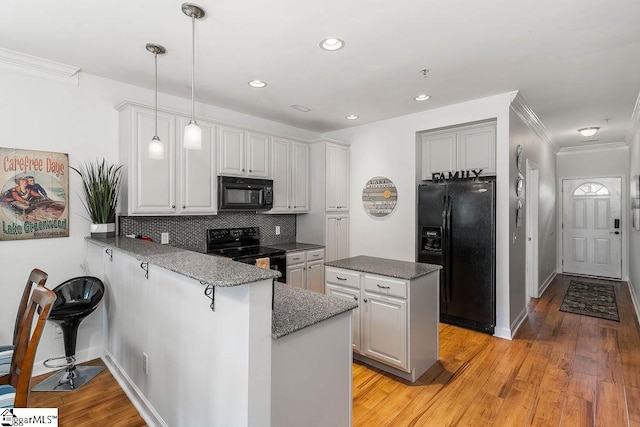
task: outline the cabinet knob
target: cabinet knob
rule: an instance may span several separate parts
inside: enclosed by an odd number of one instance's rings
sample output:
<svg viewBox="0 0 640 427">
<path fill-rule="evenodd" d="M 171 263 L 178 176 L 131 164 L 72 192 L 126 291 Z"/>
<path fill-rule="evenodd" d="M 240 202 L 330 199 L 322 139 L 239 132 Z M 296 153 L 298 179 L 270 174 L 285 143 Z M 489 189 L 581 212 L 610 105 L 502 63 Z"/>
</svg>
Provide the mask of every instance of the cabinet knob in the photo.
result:
<svg viewBox="0 0 640 427">
<path fill-rule="evenodd" d="M 365 303 L 369 301 L 365 298 L 363 301 L 364 301 Z"/>
<path fill-rule="evenodd" d="M 246 169 L 242 168 L 241 171 L 244 172 L 245 170 Z"/>
<path fill-rule="evenodd" d="M 252 169 L 249 169 L 249 172 L 252 172 Z"/>
<path fill-rule="evenodd" d="M 292 206 L 288 206 L 289 210 L 291 207 Z"/>
<path fill-rule="evenodd" d="M 183 204 L 182 209 L 185 209 L 187 207 L 184 205 Z"/>
<path fill-rule="evenodd" d="M 356 302 L 358 299 L 358 297 L 354 295 L 353 297 Z"/>
<path fill-rule="evenodd" d="M 173 205 L 172 204 L 172 208 L 175 208 L 177 206 Z"/>
</svg>

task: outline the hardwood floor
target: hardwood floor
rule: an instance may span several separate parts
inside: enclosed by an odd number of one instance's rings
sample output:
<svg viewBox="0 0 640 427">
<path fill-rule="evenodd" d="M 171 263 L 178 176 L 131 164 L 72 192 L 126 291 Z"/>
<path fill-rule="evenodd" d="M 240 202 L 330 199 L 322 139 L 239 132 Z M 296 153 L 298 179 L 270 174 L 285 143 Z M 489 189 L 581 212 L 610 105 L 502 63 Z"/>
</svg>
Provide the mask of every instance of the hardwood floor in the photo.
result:
<svg viewBox="0 0 640 427">
<path fill-rule="evenodd" d="M 359 426 L 545 426 L 640 426 L 640 330 L 626 283 L 579 279 L 614 284 L 621 322 L 617 322 L 560 312 L 559 308 L 572 276 L 558 276 L 539 300 L 532 300 L 528 308 L 528 316 L 514 340 L 509 341 L 445 324 L 440 325 L 440 362 L 413 384 L 359 363 L 353 364 L 353 426 Z M 138 426 L 146 425 L 112 376 L 105 371 L 79 391 L 72 393 L 31 393 L 30 406 L 59 407 L 60 426 L 106 425 L 113 426 Z M 39 376 L 34 383 L 44 378 Z"/>
<path fill-rule="evenodd" d="M 106 369 L 81 388 L 73 392 L 30 392 L 29 406 L 48 408 L 57 407 L 59 411 L 59 427 L 101 426 L 114 426 L 130 427 L 145 426 L 146 424 L 119 385 L 109 371 Z M 45 379 L 51 374 L 46 374 L 33 379 L 32 387 Z M 100 359 L 86 363 L 93 366 L 104 365 Z"/>
<path fill-rule="evenodd" d="M 640 330 L 626 283 L 580 278 L 580 280 L 614 284 L 621 322 L 600 319 L 558 311 L 568 285 L 574 277 L 559 275 L 541 298 L 530 302 L 526 319 L 514 340 L 508 341 L 448 325 L 440 324 L 440 362 L 412 384 L 361 364 L 353 364 L 353 426 L 529 426 L 640 426 Z"/>
</svg>

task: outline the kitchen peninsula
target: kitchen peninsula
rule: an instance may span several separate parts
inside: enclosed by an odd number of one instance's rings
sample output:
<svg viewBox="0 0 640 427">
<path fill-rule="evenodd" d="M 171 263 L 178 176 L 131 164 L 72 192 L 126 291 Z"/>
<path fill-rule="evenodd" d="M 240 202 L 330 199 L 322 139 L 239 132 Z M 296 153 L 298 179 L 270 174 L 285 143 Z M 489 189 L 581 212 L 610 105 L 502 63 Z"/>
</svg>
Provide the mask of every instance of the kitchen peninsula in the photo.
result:
<svg viewBox="0 0 640 427">
<path fill-rule="evenodd" d="M 326 293 L 348 301 L 362 302 L 353 314 L 352 341 L 354 358 L 410 381 L 414 382 L 439 359 L 439 265 L 401 261 L 367 256 L 358 256 L 325 263 Z"/>
<path fill-rule="evenodd" d="M 86 273 L 102 278 L 107 289 L 104 306 L 107 321 L 104 341 L 105 362 L 149 424 L 184 425 L 281 425 L 285 422 L 304 421 L 306 425 L 351 425 L 351 360 L 350 339 L 351 311 L 357 304 L 272 282 L 281 273 L 217 257 L 125 237 L 107 239 L 87 239 Z M 294 390 L 300 395 L 313 398 L 307 407 L 294 405 L 283 397 L 286 390 Z M 331 381 L 300 381 L 303 366 L 320 380 L 325 377 Z"/>
</svg>

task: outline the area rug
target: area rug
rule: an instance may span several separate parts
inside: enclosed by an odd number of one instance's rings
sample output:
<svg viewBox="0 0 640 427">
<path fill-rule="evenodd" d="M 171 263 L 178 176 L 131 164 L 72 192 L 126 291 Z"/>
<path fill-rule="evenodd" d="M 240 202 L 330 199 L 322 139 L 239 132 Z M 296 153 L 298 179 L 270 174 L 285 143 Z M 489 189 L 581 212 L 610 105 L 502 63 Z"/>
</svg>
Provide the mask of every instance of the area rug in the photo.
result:
<svg viewBox="0 0 640 427">
<path fill-rule="evenodd" d="M 568 288 L 561 306 L 560 311 L 601 318 L 620 322 L 615 294 L 614 286 L 610 284 L 589 283 L 572 280 Z"/>
</svg>

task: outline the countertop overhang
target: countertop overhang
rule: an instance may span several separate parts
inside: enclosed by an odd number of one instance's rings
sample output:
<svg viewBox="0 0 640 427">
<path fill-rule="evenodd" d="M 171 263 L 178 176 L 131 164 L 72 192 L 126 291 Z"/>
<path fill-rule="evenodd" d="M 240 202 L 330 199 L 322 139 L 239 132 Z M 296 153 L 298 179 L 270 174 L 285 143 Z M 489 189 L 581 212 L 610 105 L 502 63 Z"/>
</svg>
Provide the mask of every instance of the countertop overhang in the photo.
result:
<svg viewBox="0 0 640 427">
<path fill-rule="evenodd" d="M 347 269 L 367 273 L 407 280 L 411 280 L 417 277 L 428 274 L 441 269 L 440 265 L 395 260 L 368 256 L 357 256 L 355 257 L 347 258 L 329 262 L 325 262 L 325 266 Z"/>
</svg>

